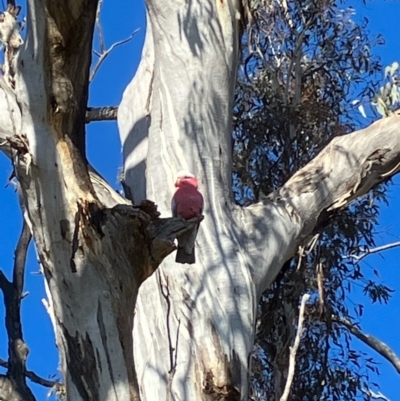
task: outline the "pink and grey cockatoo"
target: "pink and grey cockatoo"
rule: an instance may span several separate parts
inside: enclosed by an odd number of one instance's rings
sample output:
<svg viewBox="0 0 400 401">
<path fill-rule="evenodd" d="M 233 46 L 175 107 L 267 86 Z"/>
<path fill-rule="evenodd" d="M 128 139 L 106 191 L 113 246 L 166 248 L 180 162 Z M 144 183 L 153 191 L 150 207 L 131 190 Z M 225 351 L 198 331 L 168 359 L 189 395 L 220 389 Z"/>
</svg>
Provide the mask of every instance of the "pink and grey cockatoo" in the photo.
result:
<svg viewBox="0 0 400 401">
<path fill-rule="evenodd" d="M 203 196 L 198 190 L 198 182 L 195 176 L 188 172 L 182 171 L 178 173 L 175 185 L 177 189 L 172 199 L 171 205 L 173 217 L 177 217 L 179 216 L 187 220 L 201 214 L 203 210 Z M 178 237 L 178 249 L 176 255 L 176 262 L 184 264 L 185 263 L 191 264 L 195 263 L 195 240 L 198 232 L 199 224 L 198 224 L 191 229 Z"/>
</svg>

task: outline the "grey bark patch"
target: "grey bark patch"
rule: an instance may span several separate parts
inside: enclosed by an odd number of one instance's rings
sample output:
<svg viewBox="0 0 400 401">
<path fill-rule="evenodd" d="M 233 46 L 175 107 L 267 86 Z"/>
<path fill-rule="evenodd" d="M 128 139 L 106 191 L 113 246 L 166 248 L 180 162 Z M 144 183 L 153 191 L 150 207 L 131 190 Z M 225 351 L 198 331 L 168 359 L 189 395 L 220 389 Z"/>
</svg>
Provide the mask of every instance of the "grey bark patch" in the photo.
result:
<svg viewBox="0 0 400 401">
<path fill-rule="evenodd" d="M 92 342 L 88 334 L 86 334 L 86 338 L 81 337 L 77 332 L 75 336 L 71 336 L 66 328 L 62 325 L 64 338 L 66 339 L 69 359 L 67 359 L 68 371 L 70 374 L 71 379 L 83 400 L 99 400 L 100 396 L 98 392 L 100 385 L 99 378 L 96 366 L 96 362 L 95 353 Z"/>
<path fill-rule="evenodd" d="M 99 328 L 103 346 L 106 356 L 108 368 L 115 396 L 117 397 L 117 393 L 115 389 L 115 380 L 112 367 L 110 355 L 107 342 L 107 337 L 106 330 L 104 322 L 102 309 L 100 300 L 98 303 L 97 316 L 97 321 Z"/>
<path fill-rule="evenodd" d="M 70 224 L 68 220 L 67 219 L 63 219 L 61 220 L 60 221 L 60 229 L 61 235 L 64 240 L 68 240 L 68 234 L 70 231 Z"/>
<path fill-rule="evenodd" d="M 194 309 L 196 309 L 196 302 L 192 299 L 187 291 L 182 287 L 181 289 L 183 298 L 183 302 L 191 311 Z"/>
</svg>

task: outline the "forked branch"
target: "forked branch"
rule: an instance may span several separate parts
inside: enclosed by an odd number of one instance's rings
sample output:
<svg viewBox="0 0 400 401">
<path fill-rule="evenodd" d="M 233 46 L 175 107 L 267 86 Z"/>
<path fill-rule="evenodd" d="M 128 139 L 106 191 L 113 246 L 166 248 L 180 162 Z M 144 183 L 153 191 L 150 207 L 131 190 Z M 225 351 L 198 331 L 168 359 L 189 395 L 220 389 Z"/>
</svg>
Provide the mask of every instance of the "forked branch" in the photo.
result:
<svg viewBox="0 0 400 401">
<path fill-rule="evenodd" d="M 2 271 L 0 271 L 0 287 L 3 293 L 6 313 L 6 329 L 8 337 L 8 353 L 7 376 L 2 378 L 1 383 L 2 392 L 11 385 L 15 393 L 20 395 L 21 399 L 28 401 L 35 401 L 35 397 L 26 383 L 26 361 L 29 350 L 27 346 L 23 340 L 20 310 L 24 280 L 25 266 L 28 247 L 31 239 L 31 234 L 27 223 L 24 221 L 21 235 L 16 248 L 12 283 L 8 280 Z M 10 393 L 4 400 L 18 400 L 17 396 L 13 397 Z"/>
<path fill-rule="evenodd" d="M 100 50 L 100 52 L 93 50 L 93 52 L 98 58 L 97 62 L 94 67 L 90 75 L 89 82 L 93 80 L 100 67 L 103 62 L 108 56 L 115 48 L 132 40 L 135 35 L 139 30 L 139 29 L 136 30 L 128 37 L 111 45 L 110 49 L 106 49 L 105 46 L 104 36 L 100 20 L 100 15 L 103 2 L 102 0 L 99 0 L 97 8 L 95 24 L 97 30 Z"/>
<path fill-rule="evenodd" d="M 25 376 L 34 383 L 41 385 L 48 388 L 53 388 L 58 392 L 64 392 L 64 386 L 61 382 L 46 379 L 39 376 L 35 373 L 32 371 L 25 370 Z M 7 369 L 9 365 L 7 361 L 0 359 L 0 366 Z"/>
<path fill-rule="evenodd" d="M 94 54 L 99 57 L 99 58 L 91 73 L 89 81 L 92 82 L 101 65 L 104 61 L 115 48 L 132 40 L 135 35 L 139 30 L 140 29 L 137 29 L 128 37 L 111 45 L 110 48 L 101 53 L 94 51 Z"/>
</svg>

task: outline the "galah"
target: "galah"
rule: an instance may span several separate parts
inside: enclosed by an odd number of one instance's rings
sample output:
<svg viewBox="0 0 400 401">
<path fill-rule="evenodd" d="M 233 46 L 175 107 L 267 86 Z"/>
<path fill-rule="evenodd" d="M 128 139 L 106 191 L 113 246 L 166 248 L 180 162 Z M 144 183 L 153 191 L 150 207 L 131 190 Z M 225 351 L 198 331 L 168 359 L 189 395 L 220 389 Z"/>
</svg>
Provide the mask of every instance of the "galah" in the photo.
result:
<svg viewBox="0 0 400 401">
<path fill-rule="evenodd" d="M 202 213 L 203 209 L 203 196 L 198 190 L 198 182 L 196 177 L 188 172 L 182 171 L 178 173 L 175 185 L 177 189 L 172 199 L 171 205 L 173 217 L 178 217 L 179 216 L 187 220 L 192 218 Z M 198 232 L 199 224 L 198 224 L 191 229 L 187 231 L 178 238 L 178 249 L 176 255 L 176 262 L 184 264 L 185 263 L 191 264 L 195 263 L 195 240 Z"/>
</svg>

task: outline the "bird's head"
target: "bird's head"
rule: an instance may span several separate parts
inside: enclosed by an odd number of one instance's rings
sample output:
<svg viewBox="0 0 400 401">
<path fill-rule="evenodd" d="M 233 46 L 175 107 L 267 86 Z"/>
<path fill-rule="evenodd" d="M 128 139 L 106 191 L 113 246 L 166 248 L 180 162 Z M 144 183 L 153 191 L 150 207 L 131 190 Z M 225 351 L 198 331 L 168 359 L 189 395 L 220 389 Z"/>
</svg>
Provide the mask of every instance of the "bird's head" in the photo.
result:
<svg viewBox="0 0 400 401">
<path fill-rule="evenodd" d="M 185 185 L 189 185 L 194 187 L 196 188 L 198 187 L 198 183 L 197 179 L 194 175 L 189 172 L 185 171 L 180 171 L 177 175 L 177 179 L 175 183 L 176 188 L 177 187 L 181 187 Z"/>
</svg>

